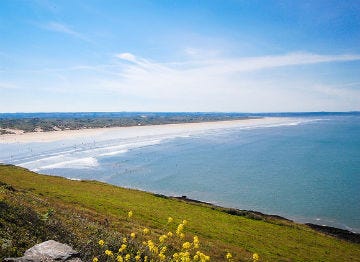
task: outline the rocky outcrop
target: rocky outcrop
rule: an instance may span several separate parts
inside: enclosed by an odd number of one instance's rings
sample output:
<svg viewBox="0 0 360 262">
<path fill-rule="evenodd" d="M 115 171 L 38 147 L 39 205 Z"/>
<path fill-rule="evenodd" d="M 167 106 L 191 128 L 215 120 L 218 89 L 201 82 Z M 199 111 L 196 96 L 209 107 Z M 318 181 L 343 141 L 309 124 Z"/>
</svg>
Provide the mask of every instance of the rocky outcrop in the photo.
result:
<svg viewBox="0 0 360 262">
<path fill-rule="evenodd" d="M 79 253 L 74 250 L 69 246 L 65 244 L 60 243 L 53 240 L 51 240 L 38 244 L 29 249 L 25 252 L 23 257 L 17 258 L 8 258 L 3 261 L 22 262 L 77 262 L 81 262 L 81 259 L 79 257 Z"/>
</svg>

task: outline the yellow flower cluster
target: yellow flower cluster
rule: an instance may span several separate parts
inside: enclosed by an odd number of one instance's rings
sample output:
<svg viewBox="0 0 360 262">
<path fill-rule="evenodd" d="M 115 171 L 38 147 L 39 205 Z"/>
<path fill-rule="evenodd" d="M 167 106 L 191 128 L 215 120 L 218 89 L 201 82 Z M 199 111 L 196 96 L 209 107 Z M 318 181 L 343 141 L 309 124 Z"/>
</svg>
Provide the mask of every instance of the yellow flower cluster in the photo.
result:
<svg viewBox="0 0 360 262">
<path fill-rule="evenodd" d="M 163 253 L 165 253 L 167 249 L 164 245 L 164 247 L 162 247 L 158 256 L 160 260 L 160 261 L 164 261 L 166 258 L 165 254 Z"/>
<path fill-rule="evenodd" d="M 226 259 L 229 261 L 233 260 L 232 259 L 232 254 L 228 252 L 226 255 Z"/>
<path fill-rule="evenodd" d="M 105 254 L 108 256 L 113 256 L 113 252 L 110 250 L 105 250 Z"/>
<path fill-rule="evenodd" d="M 152 240 L 148 240 L 147 243 L 147 244 L 149 251 L 155 254 L 158 254 L 158 248 L 154 243 Z"/>
<path fill-rule="evenodd" d="M 199 252 L 200 242 L 198 236 L 193 236 L 193 241 L 184 241 L 178 249 L 173 245 L 179 241 L 172 238 L 174 234 L 170 231 L 160 236 L 159 236 L 157 244 L 146 235 L 150 235 L 150 230 L 147 228 L 143 228 L 142 233 L 138 236 L 148 240 L 142 242 L 143 246 L 134 250 L 133 244 L 136 246 L 135 239 L 137 235 L 133 231 L 129 237 L 129 244 L 127 238 L 123 236 L 118 252 L 113 253 L 111 250 L 107 249 L 104 251 L 103 255 L 93 258 L 91 262 L 99 262 L 99 258 L 103 258 L 105 253 L 106 257 L 106 261 L 121 262 L 134 261 L 138 262 L 159 261 L 184 262 L 206 262 L 210 261 L 210 256 L 206 255 L 200 251 Z M 183 220 L 176 228 L 175 234 L 181 239 L 185 238 L 184 230 L 189 221 Z M 225 256 L 227 261 L 234 261 L 231 253 L 227 252 Z M 252 257 L 253 262 L 258 262 L 260 258 L 258 254 L 254 253 Z M 101 247 L 108 248 L 104 240 L 99 240 L 98 243 Z M 169 244 L 170 250 L 177 249 L 181 251 L 171 254 L 167 246 Z M 172 217 L 167 218 L 168 225 L 174 221 Z M 133 215 L 133 211 L 129 211 L 127 215 L 130 219 Z"/>
<path fill-rule="evenodd" d="M 166 235 L 161 235 L 159 238 L 159 242 L 162 243 L 169 237 Z"/>
<path fill-rule="evenodd" d="M 127 245 L 126 244 L 122 244 L 118 251 L 120 252 L 118 253 L 122 253 L 127 247 Z"/>
<path fill-rule="evenodd" d="M 185 249 L 190 249 L 191 245 L 191 243 L 189 242 L 185 242 L 182 244 L 182 248 Z"/>
<path fill-rule="evenodd" d="M 193 239 L 193 244 L 195 249 L 198 249 L 200 245 L 200 244 L 199 240 L 197 236 L 194 236 Z"/>
<path fill-rule="evenodd" d="M 253 261 L 256 262 L 258 261 L 260 257 L 259 256 L 257 253 L 254 253 L 253 256 Z"/>
<path fill-rule="evenodd" d="M 205 262 L 210 261 L 210 256 L 205 255 L 205 254 L 199 251 L 197 251 L 195 256 L 194 257 L 194 261 L 196 261 Z"/>
</svg>

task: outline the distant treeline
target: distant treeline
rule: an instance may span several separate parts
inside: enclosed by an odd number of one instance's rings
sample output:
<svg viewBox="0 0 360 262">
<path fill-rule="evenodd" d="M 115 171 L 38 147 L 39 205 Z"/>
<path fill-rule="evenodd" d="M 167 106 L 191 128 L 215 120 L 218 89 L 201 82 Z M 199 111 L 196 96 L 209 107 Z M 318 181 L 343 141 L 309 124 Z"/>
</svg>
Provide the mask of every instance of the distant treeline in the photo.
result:
<svg viewBox="0 0 360 262">
<path fill-rule="evenodd" d="M 39 130 L 45 131 L 64 130 L 71 130 L 87 128 L 123 127 L 129 126 L 148 125 L 174 124 L 179 123 L 189 123 L 213 121 L 218 121 L 244 119 L 251 118 L 242 114 L 228 113 L 230 114 L 210 113 L 41 113 L 37 114 L 14 114 L 0 115 L 0 134 L 11 133 L 5 129 L 15 129 L 22 130 L 25 132 L 33 132 Z"/>
<path fill-rule="evenodd" d="M 179 123 L 189 123 L 213 121 L 235 120 L 242 119 L 268 117 L 311 117 L 333 115 L 360 115 L 360 112 L 328 112 L 284 113 L 210 113 L 195 112 L 191 113 L 180 112 L 174 113 L 144 112 L 94 112 L 60 113 L 4 113 L 0 114 L 0 134 L 12 133 L 8 129 L 17 129 L 26 132 L 33 132 L 39 130 L 45 131 L 62 130 L 70 130 L 86 128 L 121 127 L 127 126 L 146 125 L 174 124 Z"/>
</svg>

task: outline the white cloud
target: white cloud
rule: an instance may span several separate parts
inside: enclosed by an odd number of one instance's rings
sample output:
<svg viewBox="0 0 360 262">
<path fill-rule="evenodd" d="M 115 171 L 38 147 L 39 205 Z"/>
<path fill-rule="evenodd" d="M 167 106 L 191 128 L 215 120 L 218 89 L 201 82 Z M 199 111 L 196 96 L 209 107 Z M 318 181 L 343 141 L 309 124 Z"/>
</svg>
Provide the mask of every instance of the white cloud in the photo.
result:
<svg viewBox="0 0 360 262">
<path fill-rule="evenodd" d="M 296 53 L 273 56 L 230 58 L 217 56 L 217 59 L 205 59 L 189 60 L 181 62 L 174 61 L 160 62 L 136 56 L 130 53 L 120 53 L 115 55 L 118 59 L 115 63 L 73 66 L 68 68 L 46 69 L 36 71 L 22 72 L 24 80 L 36 75 L 36 90 L 56 96 L 53 101 L 60 109 L 62 104 L 58 97 L 76 97 L 80 95 L 84 97 L 82 106 L 91 111 L 93 105 L 86 100 L 96 101 L 96 110 L 127 111 L 238 111 L 243 112 L 296 111 L 337 111 L 360 110 L 360 78 L 355 76 L 350 79 L 341 75 L 344 70 L 337 70 L 337 65 L 321 68 L 322 72 L 330 75 L 337 81 L 333 82 L 315 73 L 311 74 L 304 73 L 306 65 L 324 63 L 330 63 L 360 60 L 360 55 L 323 55 L 304 53 Z M 71 105 L 75 111 L 84 109 L 78 109 L 79 105 Z M 27 86 L 27 82 L 20 83 L 21 86 Z M 357 71 L 352 67 L 353 72 Z"/>
<path fill-rule="evenodd" d="M 132 62 L 135 62 L 136 61 L 136 57 L 133 54 L 129 53 L 122 53 L 114 55 L 116 56 L 116 57 L 121 59 L 124 60 Z"/>
<path fill-rule="evenodd" d="M 354 100 L 360 99 L 358 90 L 341 91 L 337 88 L 324 85 L 320 88 L 318 84 L 314 85 L 314 79 L 303 79 L 302 75 L 278 78 L 270 76 L 264 77 L 264 70 L 271 70 L 311 64 L 360 60 L 360 55 L 322 55 L 307 53 L 295 53 L 273 56 L 234 58 L 224 58 L 209 60 L 203 59 L 179 63 L 161 63 L 137 57 L 129 53 L 124 53 L 116 56 L 124 60 L 134 62 L 123 64 L 120 69 L 120 77 L 103 81 L 98 84 L 102 86 L 120 92 L 122 96 L 140 97 L 153 104 L 157 110 L 170 110 L 211 111 L 215 110 L 226 111 L 299 111 L 314 110 L 335 110 L 339 110 L 358 107 Z"/>
</svg>

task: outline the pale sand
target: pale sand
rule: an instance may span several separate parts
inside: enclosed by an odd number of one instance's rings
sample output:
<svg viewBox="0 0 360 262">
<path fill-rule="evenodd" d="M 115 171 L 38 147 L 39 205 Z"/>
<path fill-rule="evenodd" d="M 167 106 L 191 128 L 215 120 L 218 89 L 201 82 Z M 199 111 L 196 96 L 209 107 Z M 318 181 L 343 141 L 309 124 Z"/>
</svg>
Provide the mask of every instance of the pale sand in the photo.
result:
<svg viewBox="0 0 360 262">
<path fill-rule="evenodd" d="M 59 140 L 101 135 L 108 132 L 116 132 L 118 136 L 125 138 L 152 135 L 169 135 L 181 133 L 189 133 L 203 131 L 241 127 L 252 127 L 265 125 L 277 125 L 286 124 L 290 122 L 289 118 L 280 118 L 266 117 L 266 118 L 223 121 L 210 122 L 192 123 L 184 123 L 160 125 L 138 126 L 122 127 L 100 128 L 89 129 L 69 130 L 60 131 L 40 132 L 10 134 L 0 135 L 0 143 L 18 143 L 41 142 L 50 142 Z"/>
</svg>

